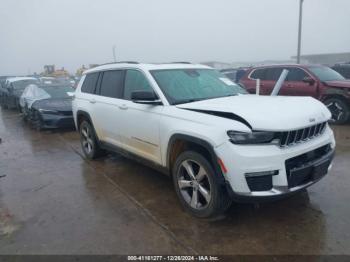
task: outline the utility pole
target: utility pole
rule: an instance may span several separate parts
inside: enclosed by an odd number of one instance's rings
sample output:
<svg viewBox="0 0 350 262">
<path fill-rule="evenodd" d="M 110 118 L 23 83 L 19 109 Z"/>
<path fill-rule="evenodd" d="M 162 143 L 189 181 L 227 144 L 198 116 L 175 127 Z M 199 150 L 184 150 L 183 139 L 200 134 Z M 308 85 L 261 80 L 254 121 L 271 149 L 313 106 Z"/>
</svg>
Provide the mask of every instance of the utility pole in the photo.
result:
<svg viewBox="0 0 350 262">
<path fill-rule="evenodd" d="M 297 64 L 300 64 L 300 60 L 301 46 L 301 42 L 302 26 L 302 15 L 303 1 L 305 0 L 298 0 L 300 1 L 299 6 L 299 18 L 298 35 L 298 41 L 297 58 Z"/>
<path fill-rule="evenodd" d="M 113 54 L 114 62 L 116 62 L 116 52 L 115 51 L 116 47 L 117 46 L 113 45 L 112 50 Z"/>
</svg>

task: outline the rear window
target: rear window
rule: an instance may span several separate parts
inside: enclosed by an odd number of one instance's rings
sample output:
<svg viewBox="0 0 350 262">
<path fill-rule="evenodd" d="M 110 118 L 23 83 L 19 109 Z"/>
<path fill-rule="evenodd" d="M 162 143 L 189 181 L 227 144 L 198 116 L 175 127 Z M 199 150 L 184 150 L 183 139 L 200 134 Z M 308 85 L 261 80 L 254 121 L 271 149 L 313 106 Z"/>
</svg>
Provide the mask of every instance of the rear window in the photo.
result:
<svg viewBox="0 0 350 262">
<path fill-rule="evenodd" d="M 103 96 L 114 98 L 122 98 L 123 94 L 123 89 L 124 75 L 125 71 L 123 70 L 114 70 L 112 71 L 106 71 L 103 73 L 100 90 L 100 95 Z"/>
<path fill-rule="evenodd" d="M 86 75 L 85 79 L 81 88 L 81 91 L 85 93 L 89 93 L 91 94 L 95 93 L 95 89 L 98 78 L 99 73 L 91 73 Z"/>
<path fill-rule="evenodd" d="M 254 79 L 258 79 L 265 80 L 265 69 L 257 69 L 255 70 L 254 70 L 252 74 L 251 73 L 250 78 Z"/>
</svg>

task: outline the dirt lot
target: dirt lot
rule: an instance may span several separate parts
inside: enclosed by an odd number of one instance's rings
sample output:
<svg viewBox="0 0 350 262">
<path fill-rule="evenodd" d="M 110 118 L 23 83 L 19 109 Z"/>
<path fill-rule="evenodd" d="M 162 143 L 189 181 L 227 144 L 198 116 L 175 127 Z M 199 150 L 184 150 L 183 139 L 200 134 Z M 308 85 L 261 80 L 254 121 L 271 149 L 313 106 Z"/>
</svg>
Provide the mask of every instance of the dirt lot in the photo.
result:
<svg viewBox="0 0 350 262">
<path fill-rule="evenodd" d="M 243 204 L 234 204 L 225 219 L 214 222 L 199 220 L 194 218 L 182 211 L 172 188 L 171 180 L 167 177 L 135 162 L 114 154 L 94 162 L 88 162 L 82 158 L 77 133 L 72 131 L 62 132 L 38 132 L 30 129 L 16 112 L 0 112 L 0 195 L 0 254 L 177 254 L 350 254 L 350 126 L 334 127 L 337 140 L 337 152 L 332 171 L 324 179 L 301 194 L 278 202 L 262 204 L 258 206 Z"/>
</svg>

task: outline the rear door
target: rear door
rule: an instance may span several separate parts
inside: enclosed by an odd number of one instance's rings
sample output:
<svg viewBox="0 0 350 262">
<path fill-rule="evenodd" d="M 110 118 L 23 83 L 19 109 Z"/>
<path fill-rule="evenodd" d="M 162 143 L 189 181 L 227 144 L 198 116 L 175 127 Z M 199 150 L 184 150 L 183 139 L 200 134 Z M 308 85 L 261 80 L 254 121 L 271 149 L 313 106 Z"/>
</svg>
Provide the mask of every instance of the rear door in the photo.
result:
<svg viewBox="0 0 350 262">
<path fill-rule="evenodd" d="M 263 95 L 270 95 L 282 71 L 282 68 L 276 67 L 270 67 L 266 68 L 256 69 L 250 76 L 250 78 L 255 79 L 260 79 L 260 94 Z M 255 92 L 255 87 L 254 89 L 254 94 Z"/>
<path fill-rule="evenodd" d="M 163 109 L 163 105 L 151 105 L 135 103 L 131 99 L 131 93 L 138 90 L 149 91 L 154 91 L 154 90 L 144 73 L 142 71 L 134 69 L 128 69 L 126 72 L 124 85 L 123 100 L 121 100 L 121 112 L 118 118 L 121 124 L 118 128 L 124 148 L 131 152 L 161 165 L 161 157 L 159 133 L 160 115 Z"/>
<path fill-rule="evenodd" d="M 124 83 L 125 70 L 110 70 L 100 73 L 100 75 L 97 84 L 97 95 L 94 96 L 91 102 L 93 105 L 93 122 L 96 123 L 94 126 L 100 140 L 119 147 L 123 147 L 120 138 L 120 130 L 122 125 L 125 124 L 121 120 L 121 109 L 120 109 L 122 102 L 123 83 Z"/>
<path fill-rule="evenodd" d="M 257 79 L 260 79 L 260 94 L 262 95 L 266 95 L 268 91 L 267 88 L 268 86 L 266 80 L 266 69 L 262 68 L 257 68 L 259 69 L 254 69 L 249 75 L 247 80 L 241 81 L 244 86 L 249 93 L 254 94 L 256 93 L 256 83 Z"/>
<path fill-rule="evenodd" d="M 297 96 L 306 96 L 317 97 L 317 86 L 316 81 L 312 84 L 304 82 L 303 81 L 306 77 L 313 78 L 312 76 L 302 69 L 298 67 L 288 67 L 286 68 L 289 72 L 286 79 L 286 80 L 283 85 L 280 92 L 280 95 Z"/>
</svg>

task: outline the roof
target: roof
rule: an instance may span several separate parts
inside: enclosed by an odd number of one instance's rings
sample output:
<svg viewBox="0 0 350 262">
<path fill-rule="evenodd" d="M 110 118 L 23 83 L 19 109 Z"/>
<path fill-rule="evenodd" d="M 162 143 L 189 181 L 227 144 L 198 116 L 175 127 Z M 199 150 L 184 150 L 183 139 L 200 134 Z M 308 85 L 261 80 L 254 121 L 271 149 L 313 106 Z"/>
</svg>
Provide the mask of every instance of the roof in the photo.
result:
<svg viewBox="0 0 350 262">
<path fill-rule="evenodd" d="M 296 64 L 290 63 L 292 64 L 272 64 L 260 65 L 252 67 L 251 68 L 251 69 L 260 68 L 277 67 L 305 67 L 303 68 L 308 67 L 321 67 L 324 65 L 314 64 Z"/>
<path fill-rule="evenodd" d="M 95 67 L 91 69 L 84 71 L 83 75 L 89 73 L 101 71 L 106 70 L 116 69 L 127 68 L 133 68 L 142 70 L 146 71 L 150 70 L 154 70 L 175 69 L 195 69 L 193 68 L 200 69 L 211 69 L 213 68 L 204 65 L 198 64 L 177 63 L 159 64 L 153 64 L 139 63 L 141 64 L 135 63 L 110 63 L 112 64 L 107 64 Z"/>
<path fill-rule="evenodd" d="M 37 80 L 36 78 L 30 77 L 9 77 L 11 78 L 7 78 L 6 81 L 10 82 L 10 83 L 18 81 L 27 80 Z"/>
</svg>

